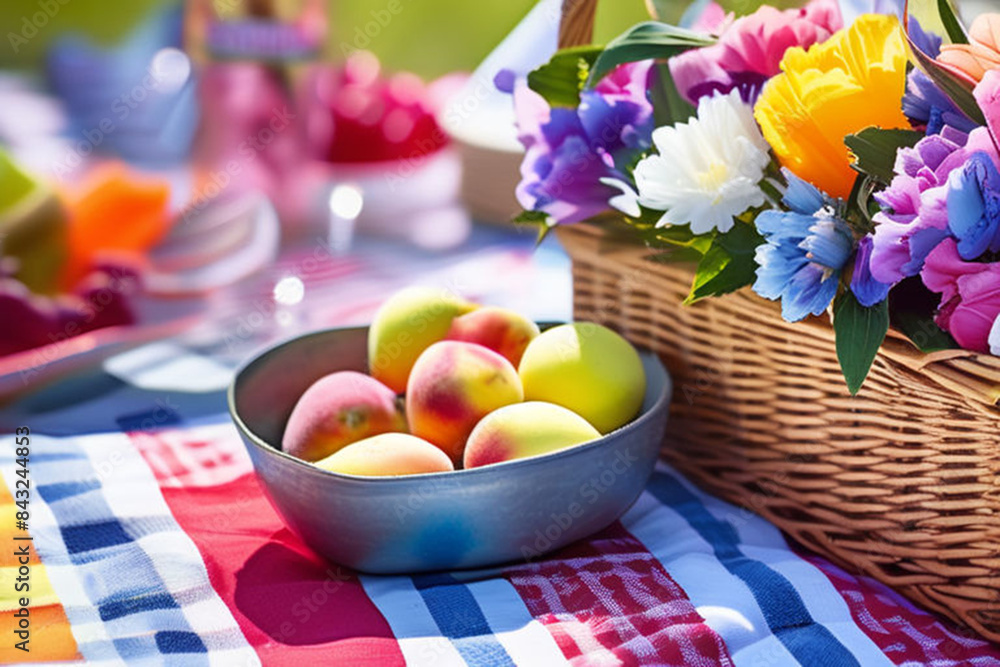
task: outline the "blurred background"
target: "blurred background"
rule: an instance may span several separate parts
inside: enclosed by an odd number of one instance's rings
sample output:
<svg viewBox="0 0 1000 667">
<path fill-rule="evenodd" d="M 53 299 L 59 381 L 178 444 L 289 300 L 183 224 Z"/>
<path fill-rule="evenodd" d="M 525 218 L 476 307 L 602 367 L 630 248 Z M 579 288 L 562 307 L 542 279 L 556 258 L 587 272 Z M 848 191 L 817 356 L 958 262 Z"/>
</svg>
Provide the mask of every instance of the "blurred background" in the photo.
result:
<svg viewBox="0 0 1000 667">
<path fill-rule="evenodd" d="M 519 21 L 534 4 L 533 0 L 505 0 L 501 2 L 467 2 L 459 0 L 400 0 L 401 10 L 368 45 L 387 68 L 410 70 L 424 77 L 435 77 L 454 70 L 472 70 Z M 52 4 L 59 7 L 46 26 L 16 54 L 8 45 L 0 50 L 0 67 L 39 67 L 52 40 L 67 30 L 80 31 L 101 44 L 109 45 L 119 40 L 144 19 L 157 10 L 176 3 L 169 0 L 54 0 Z M 385 0 L 342 1 L 329 0 L 330 33 L 327 42 L 327 55 L 335 57 L 342 52 L 341 42 L 352 43 L 357 37 L 356 30 L 373 19 L 372 13 L 387 9 Z M 617 1 L 600 3 L 598 21 L 598 38 L 605 39 L 648 16 L 641 0 Z M 0 6 L 0 25 L 6 31 L 19 27 L 24 17 L 39 11 L 39 0 L 5 0 Z M 673 13 L 678 17 L 688 3 L 678 0 L 662 4 L 673 5 Z"/>
<path fill-rule="evenodd" d="M 3 0 L 0 13 L 0 321 L 0 399 L 61 371 L 146 342 L 185 333 L 238 362 L 247 348 L 300 330 L 363 321 L 386 294 L 410 283 L 464 283 L 460 291 L 545 319 L 569 319 L 569 262 L 551 237 L 536 248 L 537 229 L 509 223 L 520 209 L 514 195 L 524 150 L 518 138 L 510 84 L 542 64 L 555 52 L 562 1 L 339 0 Z M 651 14 L 670 23 L 691 25 L 709 1 L 605 0 L 596 4 L 595 43 L 603 43 Z M 762 4 L 756 0 L 722 0 L 722 9 L 743 16 Z M 858 6 L 882 3 L 890 10 L 901 0 L 841 0 Z M 991 3 L 967 0 L 961 8 L 974 12 Z M 244 326 L 247 309 L 258 314 L 259 324 Z"/>
</svg>

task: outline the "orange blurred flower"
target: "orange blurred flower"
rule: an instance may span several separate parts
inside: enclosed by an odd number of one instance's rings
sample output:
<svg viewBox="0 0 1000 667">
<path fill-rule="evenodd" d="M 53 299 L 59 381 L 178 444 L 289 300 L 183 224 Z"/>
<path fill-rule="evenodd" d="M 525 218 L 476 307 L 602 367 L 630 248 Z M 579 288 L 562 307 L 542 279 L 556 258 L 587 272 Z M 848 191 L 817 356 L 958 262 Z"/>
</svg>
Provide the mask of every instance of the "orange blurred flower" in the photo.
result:
<svg viewBox="0 0 1000 667">
<path fill-rule="evenodd" d="M 955 74 L 977 84 L 989 70 L 1000 69 L 1000 13 L 980 14 L 973 22 L 969 31 L 970 44 L 943 44 L 937 61 Z"/>
<path fill-rule="evenodd" d="M 62 278 L 63 287 L 69 289 L 91 270 L 95 262 L 106 256 L 120 257 L 129 260 L 142 260 L 149 249 L 165 235 L 169 228 L 169 184 L 159 180 L 143 178 L 134 174 L 121 164 L 100 168 L 91 175 L 77 192 L 67 197 L 69 257 Z"/>
<path fill-rule="evenodd" d="M 768 81 L 755 107 L 755 117 L 780 163 L 802 179 L 812 183 L 831 196 L 845 198 L 850 194 L 856 175 L 850 166 L 851 159 L 843 137 L 871 126 L 886 128 L 908 128 L 909 124 L 901 110 L 901 99 L 905 89 L 907 56 L 900 24 L 893 16 L 863 15 L 848 28 L 837 32 L 826 41 L 804 50 L 799 47 L 788 49 L 781 63 L 782 72 Z"/>
</svg>

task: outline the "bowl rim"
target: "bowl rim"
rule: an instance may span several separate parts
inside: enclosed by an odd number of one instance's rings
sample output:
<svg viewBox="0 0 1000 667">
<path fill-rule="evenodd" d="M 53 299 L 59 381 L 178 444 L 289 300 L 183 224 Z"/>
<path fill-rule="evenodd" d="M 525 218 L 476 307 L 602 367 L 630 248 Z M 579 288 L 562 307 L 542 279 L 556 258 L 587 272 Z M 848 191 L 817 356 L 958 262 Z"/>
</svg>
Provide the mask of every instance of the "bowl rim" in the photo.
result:
<svg viewBox="0 0 1000 667">
<path fill-rule="evenodd" d="M 612 436 L 616 436 L 628 430 L 637 429 L 642 424 L 653 419 L 661 409 L 668 410 L 673 391 L 673 382 L 671 374 L 657 354 L 648 349 L 632 345 L 641 357 L 647 357 L 663 374 L 664 380 L 663 387 L 649 408 L 627 423 L 593 440 L 560 450 L 467 469 L 405 475 L 375 475 L 371 476 L 355 475 L 326 470 L 289 454 L 278 448 L 270 445 L 254 432 L 240 417 L 235 404 L 236 385 L 247 370 L 265 356 L 306 338 L 341 332 L 367 330 L 369 326 L 346 326 L 342 327 L 330 327 L 307 332 L 287 338 L 257 350 L 238 366 L 227 389 L 227 406 L 231 418 L 242 435 L 257 448 L 264 450 L 266 455 L 276 456 L 302 468 L 307 474 L 318 474 L 349 483 L 362 484 L 411 484 L 426 480 L 441 481 L 459 475 L 458 479 L 489 474 L 496 470 L 507 470 L 535 465 L 540 461 L 558 460 L 575 457 L 586 451 L 606 444 Z M 545 321 L 537 322 L 540 326 L 565 324 Z"/>
</svg>

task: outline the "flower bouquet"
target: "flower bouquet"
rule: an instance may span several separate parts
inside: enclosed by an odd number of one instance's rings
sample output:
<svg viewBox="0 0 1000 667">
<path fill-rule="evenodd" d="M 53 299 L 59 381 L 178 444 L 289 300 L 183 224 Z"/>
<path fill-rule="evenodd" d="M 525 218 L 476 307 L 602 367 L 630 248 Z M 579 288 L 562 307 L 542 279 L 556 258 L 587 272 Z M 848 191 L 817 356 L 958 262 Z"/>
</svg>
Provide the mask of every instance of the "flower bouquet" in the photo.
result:
<svg viewBox="0 0 1000 667">
<path fill-rule="evenodd" d="M 810 547 L 891 584 L 926 606 L 948 614 L 993 639 L 1000 638 L 997 591 L 1000 586 L 1000 498 L 994 492 L 1000 438 L 1000 111 L 1000 15 L 981 15 L 966 29 L 949 2 L 900 5 L 897 14 L 862 14 L 848 21 L 834 0 L 814 0 L 800 10 L 765 8 L 737 19 L 712 4 L 684 29 L 653 21 L 639 24 L 603 47 L 562 43 L 563 48 L 523 81 L 500 75 L 496 84 L 512 93 L 525 154 L 517 195 L 526 210 L 517 220 L 558 232 L 573 259 L 576 316 L 608 323 L 667 358 L 677 385 L 665 455 L 712 491 L 757 510 Z M 565 3 L 563 35 L 589 33 L 566 21 L 591 22 L 594 1 Z"/>
</svg>

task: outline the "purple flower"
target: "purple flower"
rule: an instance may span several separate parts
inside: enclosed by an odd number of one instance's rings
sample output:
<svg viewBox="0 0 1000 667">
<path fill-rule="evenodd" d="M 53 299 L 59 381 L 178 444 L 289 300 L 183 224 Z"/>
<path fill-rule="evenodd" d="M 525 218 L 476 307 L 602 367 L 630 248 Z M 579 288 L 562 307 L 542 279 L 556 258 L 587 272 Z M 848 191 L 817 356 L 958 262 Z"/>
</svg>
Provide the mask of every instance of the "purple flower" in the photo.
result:
<svg viewBox="0 0 1000 667">
<path fill-rule="evenodd" d="M 836 295 L 841 272 L 849 260 L 853 249 L 854 239 L 848 224 L 834 215 L 834 202 L 813 186 L 785 170 L 789 185 L 783 200 L 791 211 L 766 210 L 756 218 L 756 226 L 767 242 L 757 247 L 755 257 L 758 267 L 753 290 L 762 297 L 773 300 L 781 298 L 783 319 L 795 323 L 810 314 L 819 315 L 824 312 Z"/>
<path fill-rule="evenodd" d="M 854 268 L 850 288 L 860 304 L 866 307 L 870 307 L 883 301 L 887 298 L 891 285 L 879 281 L 871 274 L 871 257 L 873 244 L 872 235 L 864 236 L 858 243 Z"/>
<path fill-rule="evenodd" d="M 896 175 L 888 188 L 875 196 L 883 210 L 874 217 L 876 225 L 869 268 L 875 280 L 892 285 L 919 272 L 928 253 L 950 234 L 947 200 L 948 180 L 953 171 L 965 165 L 970 155 L 980 150 L 997 156 L 986 128 L 978 128 L 969 135 L 946 126 L 941 134 L 927 136 L 911 148 L 899 149 L 895 166 Z"/>
<path fill-rule="evenodd" d="M 514 101 L 520 140 L 527 150 L 521 166 L 522 179 L 516 190 L 518 200 L 525 209 L 545 212 L 557 223 L 579 222 L 607 210 L 609 199 L 619 193 L 617 189 L 601 183 L 600 178 L 627 180 L 623 168 L 650 145 L 653 126 L 652 107 L 646 95 L 648 78 L 652 61 L 620 66 L 592 90 L 583 91 L 578 108 L 552 107 L 522 81 L 514 86 Z"/>
<path fill-rule="evenodd" d="M 916 127 L 925 126 L 927 134 L 939 134 L 946 126 L 968 133 L 978 126 L 954 105 L 949 97 L 943 93 L 929 77 L 918 69 L 914 68 L 908 76 L 906 93 L 903 98 L 903 112 Z"/>
</svg>

